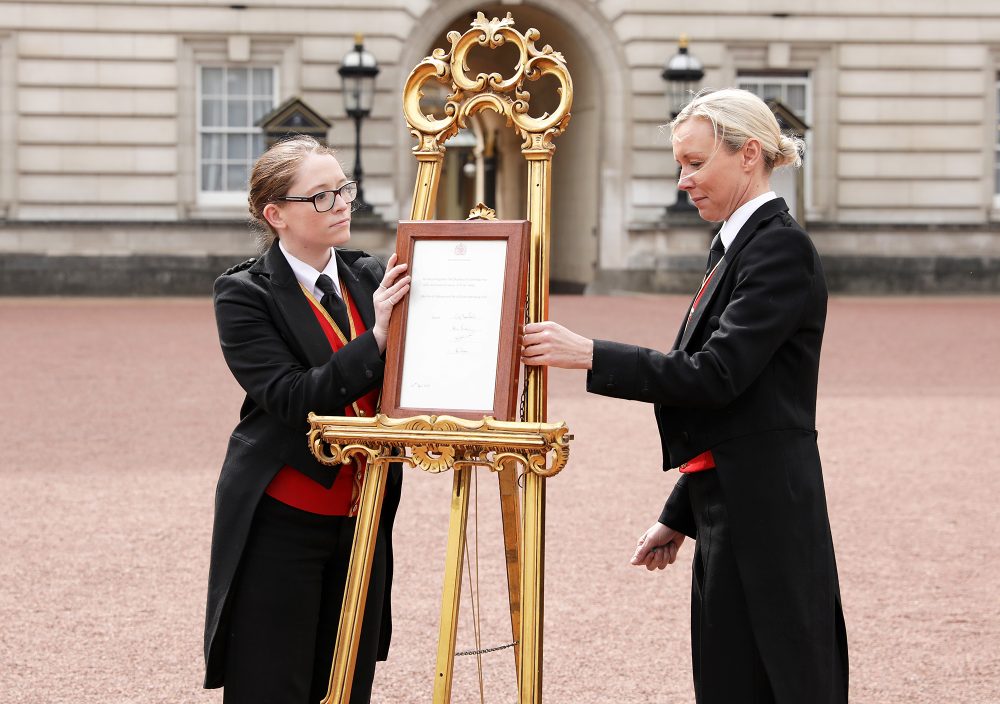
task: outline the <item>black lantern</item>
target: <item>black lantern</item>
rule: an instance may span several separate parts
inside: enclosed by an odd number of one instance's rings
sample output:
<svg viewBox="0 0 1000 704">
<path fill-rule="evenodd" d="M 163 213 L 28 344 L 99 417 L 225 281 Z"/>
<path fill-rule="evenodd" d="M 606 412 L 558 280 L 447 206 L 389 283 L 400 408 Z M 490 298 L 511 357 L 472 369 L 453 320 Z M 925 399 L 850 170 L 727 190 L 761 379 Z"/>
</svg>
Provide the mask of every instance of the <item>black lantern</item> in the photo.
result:
<svg viewBox="0 0 1000 704">
<path fill-rule="evenodd" d="M 355 159 L 353 177 L 358 185 L 358 193 L 355 201 L 357 210 L 370 208 L 364 197 L 363 186 L 363 172 L 361 156 L 361 127 L 363 119 L 371 114 L 375 92 L 375 78 L 380 70 L 374 55 L 364 49 L 362 34 L 355 34 L 355 48 L 343 58 L 338 72 L 343 79 L 343 94 L 346 114 L 355 121 Z"/>
<path fill-rule="evenodd" d="M 667 99 L 672 121 L 689 102 L 697 90 L 699 82 L 704 78 L 704 71 L 701 62 L 688 52 L 688 39 L 686 35 L 681 35 L 678 45 L 678 51 L 666 63 L 661 75 L 667 84 Z M 668 212 L 694 211 L 695 207 L 690 202 L 686 193 L 678 188 L 677 197 L 675 203 L 667 208 Z"/>
</svg>

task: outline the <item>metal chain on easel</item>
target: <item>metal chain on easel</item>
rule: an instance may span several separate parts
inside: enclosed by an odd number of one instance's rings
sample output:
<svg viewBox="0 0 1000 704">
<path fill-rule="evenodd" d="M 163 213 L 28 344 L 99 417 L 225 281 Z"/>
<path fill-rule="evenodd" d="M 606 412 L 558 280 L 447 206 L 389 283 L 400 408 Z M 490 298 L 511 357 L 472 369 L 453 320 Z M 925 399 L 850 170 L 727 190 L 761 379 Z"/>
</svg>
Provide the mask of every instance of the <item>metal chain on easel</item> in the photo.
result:
<svg viewBox="0 0 1000 704">
<path fill-rule="evenodd" d="M 481 655 L 499 651 L 511 648 L 518 644 L 518 640 L 510 643 L 492 647 L 486 648 L 462 651 L 454 653 L 456 657 L 462 656 Z"/>
</svg>

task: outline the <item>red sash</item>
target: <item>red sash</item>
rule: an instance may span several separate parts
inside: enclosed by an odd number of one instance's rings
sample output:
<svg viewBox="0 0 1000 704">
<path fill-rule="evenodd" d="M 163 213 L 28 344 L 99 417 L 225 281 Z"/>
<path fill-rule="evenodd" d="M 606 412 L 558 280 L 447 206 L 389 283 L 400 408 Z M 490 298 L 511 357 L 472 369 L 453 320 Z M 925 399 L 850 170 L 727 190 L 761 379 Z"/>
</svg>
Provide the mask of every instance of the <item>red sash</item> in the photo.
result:
<svg viewBox="0 0 1000 704">
<path fill-rule="evenodd" d="M 685 332 L 693 317 L 694 313 L 717 269 L 722 260 L 721 260 L 705 275 L 701 286 L 691 306 L 685 325 Z"/>
<path fill-rule="evenodd" d="M 341 467 L 332 486 L 328 489 L 287 464 L 280 470 L 265 490 L 268 495 L 286 504 L 311 513 L 333 516 L 356 516 L 360 499 L 360 492 L 365 470 L 366 462 L 363 458 L 359 463 L 354 461 Z M 303 289 L 313 311 L 331 346 L 333 352 L 340 350 L 347 342 L 365 332 L 364 322 L 345 287 L 341 286 L 341 291 L 350 313 L 351 331 L 341 331 L 328 313 L 314 297 Z M 345 416 L 374 416 L 379 400 L 379 389 L 374 389 L 343 410 Z"/>
<path fill-rule="evenodd" d="M 706 451 L 676 467 L 680 473 L 693 473 L 715 468 L 715 462 L 711 451 Z M 693 317 L 694 313 L 700 302 L 721 261 L 721 259 L 706 275 L 690 309 L 685 326 L 685 332 Z"/>
<path fill-rule="evenodd" d="M 711 451 L 706 451 L 701 454 L 679 465 L 677 469 L 681 473 L 693 473 L 715 468 L 715 462 Z"/>
</svg>

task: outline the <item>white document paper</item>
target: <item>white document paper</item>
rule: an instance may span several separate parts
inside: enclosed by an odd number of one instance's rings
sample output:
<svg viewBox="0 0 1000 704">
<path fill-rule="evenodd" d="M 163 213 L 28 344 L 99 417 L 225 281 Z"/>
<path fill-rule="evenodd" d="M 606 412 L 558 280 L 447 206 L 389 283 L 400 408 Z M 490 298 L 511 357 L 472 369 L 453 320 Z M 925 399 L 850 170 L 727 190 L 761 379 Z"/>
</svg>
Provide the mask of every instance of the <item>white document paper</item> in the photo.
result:
<svg viewBox="0 0 1000 704">
<path fill-rule="evenodd" d="M 432 408 L 471 411 L 492 409 L 494 402 L 507 246 L 506 240 L 415 240 L 412 260 L 409 267 L 411 282 L 399 406 L 407 408 Z"/>
</svg>

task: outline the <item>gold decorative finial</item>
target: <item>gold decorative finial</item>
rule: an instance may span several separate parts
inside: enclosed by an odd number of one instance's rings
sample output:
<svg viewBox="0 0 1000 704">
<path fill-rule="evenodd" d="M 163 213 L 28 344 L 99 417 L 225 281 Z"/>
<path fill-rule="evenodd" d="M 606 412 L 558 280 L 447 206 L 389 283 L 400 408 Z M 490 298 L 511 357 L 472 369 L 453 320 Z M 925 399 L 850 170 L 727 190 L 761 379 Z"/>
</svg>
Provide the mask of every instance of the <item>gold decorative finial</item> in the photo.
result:
<svg viewBox="0 0 1000 704">
<path fill-rule="evenodd" d="M 471 28 L 464 33 L 452 31 L 447 34 L 450 50 L 437 48 L 414 68 L 407 80 L 403 95 L 403 111 L 411 132 L 419 140 L 414 150 L 419 160 L 436 159 L 443 153 L 443 144 L 467 124 L 467 119 L 482 110 L 489 109 L 504 117 L 523 139 L 522 151 L 552 152 L 555 148 L 552 140 L 564 131 L 569 121 L 573 94 L 573 85 L 563 56 L 546 44 L 540 49 L 534 44 L 542 35 L 533 27 L 522 34 L 514 28 L 514 21 L 509 11 L 503 18 L 487 18 L 483 12 L 478 12 Z M 513 46 L 520 56 L 511 76 L 496 71 L 469 75 L 468 55 L 474 47 L 496 49 L 504 45 Z M 527 89 L 531 83 L 547 76 L 555 78 L 559 85 L 555 90 L 558 106 L 537 117 L 530 113 L 532 92 Z M 446 99 L 443 117 L 425 114 L 420 103 L 423 85 L 433 81 L 452 90 Z"/>
<path fill-rule="evenodd" d="M 363 33 L 359 32 L 358 32 L 354 34 L 355 46 L 359 46 L 363 45 L 363 37 L 364 37 Z"/>
<path fill-rule="evenodd" d="M 481 202 L 471 209 L 467 220 L 496 220 L 496 213 L 494 209 L 487 206 Z"/>
<path fill-rule="evenodd" d="M 687 33 L 682 33 L 679 38 L 678 45 L 680 49 L 687 49 L 689 44 L 689 39 Z"/>
</svg>

